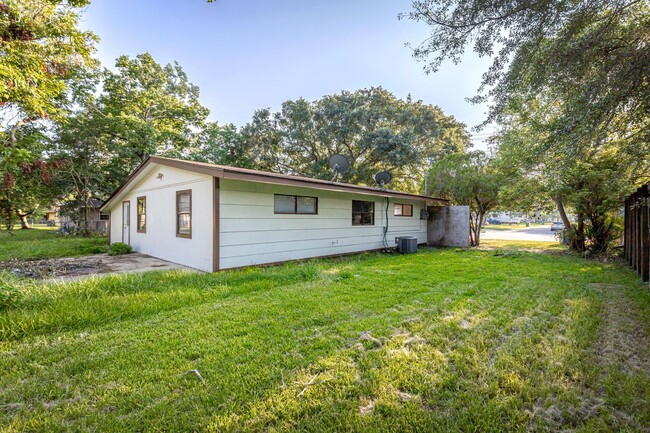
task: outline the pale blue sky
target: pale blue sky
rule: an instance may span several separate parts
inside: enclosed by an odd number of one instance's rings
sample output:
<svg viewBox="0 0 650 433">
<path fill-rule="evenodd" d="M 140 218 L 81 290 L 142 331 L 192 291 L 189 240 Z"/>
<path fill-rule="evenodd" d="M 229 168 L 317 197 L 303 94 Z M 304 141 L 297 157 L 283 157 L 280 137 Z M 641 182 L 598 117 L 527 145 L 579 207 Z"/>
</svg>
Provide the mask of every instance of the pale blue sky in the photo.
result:
<svg viewBox="0 0 650 433">
<path fill-rule="evenodd" d="M 147 51 L 160 63 L 179 62 L 192 82 L 200 86 L 202 103 L 211 110 L 210 118 L 221 123 L 246 124 L 256 109 L 268 107 L 276 110 L 283 101 L 303 97 L 312 101 L 324 95 L 380 85 L 403 99 L 408 95 L 440 107 L 472 128 L 485 118 L 485 107 L 469 104 L 464 98 L 473 96 L 490 61 L 469 54 L 460 66 L 449 62 L 438 73 L 427 75 L 404 43 L 418 44 L 426 38 L 428 30 L 423 24 L 397 19 L 398 13 L 410 10 L 410 0 L 247 0 L 216 0 L 213 4 L 202 0 L 93 0 L 83 15 L 83 25 L 93 30 L 101 39 L 97 54 L 104 66 L 112 67 L 116 58 L 123 53 L 132 56 Z"/>
</svg>

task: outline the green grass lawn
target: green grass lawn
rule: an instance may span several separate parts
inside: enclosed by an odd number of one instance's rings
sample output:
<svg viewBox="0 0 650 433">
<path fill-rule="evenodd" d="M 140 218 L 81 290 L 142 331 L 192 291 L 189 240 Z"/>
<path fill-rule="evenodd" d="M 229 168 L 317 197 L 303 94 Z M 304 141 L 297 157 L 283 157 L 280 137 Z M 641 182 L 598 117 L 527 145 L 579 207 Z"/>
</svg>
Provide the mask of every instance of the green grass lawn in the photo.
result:
<svg viewBox="0 0 650 433">
<path fill-rule="evenodd" d="M 0 261 L 11 259 L 38 259 L 60 257 L 71 257 L 106 252 L 108 245 L 107 237 L 103 236 L 87 237 L 88 238 L 58 234 L 54 228 L 38 228 L 28 230 L 15 229 L 12 231 L 0 230 Z"/>
<path fill-rule="evenodd" d="M 557 242 L 535 241 L 509 240 L 481 239 L 480 244 L 480 249 L 502 249 L 507 251 L 510 250 L 521 250 L 535 252 L 566 253 L 568 252 L 568 247 Z"/>
<path fill-rule="evenodd" d="M 18 297 L 0 312 L 0 432 L 263 431 L 389 431 L 393 432 L 454 431 L 644 431 L 650 424 L 650 387 L 649 366 L 650 292 L 629 269 L 566 255 L 503 250 L 425 249 L 415 255 L 393 256 L 377 254 L 210 274 L 160 273 L 108 277 L 64 284 L 17 281 L 5 275 L 3 286 L 18 285 Z"/>
</svg>

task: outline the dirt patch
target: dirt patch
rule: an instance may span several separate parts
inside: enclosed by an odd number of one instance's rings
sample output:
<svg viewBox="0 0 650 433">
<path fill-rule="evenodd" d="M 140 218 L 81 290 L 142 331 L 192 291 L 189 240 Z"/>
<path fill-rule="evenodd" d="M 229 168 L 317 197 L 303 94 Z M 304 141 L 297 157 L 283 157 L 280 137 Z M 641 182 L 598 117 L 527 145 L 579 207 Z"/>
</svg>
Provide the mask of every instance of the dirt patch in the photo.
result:
<svg viewBox="0 0 650 433">
<path fill-rule="evenodd" d="M 600 416 L 605 409 L 605 400 L 593 397 L 585 397 L 579 404 L 575 406 L 563 404 L 559 405 L 551 399 L 545 401 L 539 400 L 535 402 L 532 411 L 527 411 L 532 421 L 537 418 L 541 419 L 548 426 L 554 431 L 573 431 L 573 429 L 566 427 L 576 427 L 588 420 Z M 535 430 L 534 424 L 531 424 L 529 430 Z"/>
<path fill-rule="evenodd" d="M 187 267 L 138 253 L 115 256 L 110 256 L 106 254 L 72 258 L 61 258 L 30 260 L 19 260 L 15 259 L 0 262 L 0 271 L 7 271 L 17 276 L 38 279 L 53 279 L 61 281 L 77 280 L 95 275 L 118 273 L 131 273 L 158 270 L 184 270 L 195 271 Z"/>
<path fill-rule="evenodd" d="M 596 352 L 598 359 L 603 365 L 616 364 L 628 370 L 642 370 L 650 375 L 650 339 L 644 327 L 642 313 L 636 304 L 625 295 L 625 286 L 601 284 L 591 284 L 592 289 L 603 293 L 602 320 L 596 347 Z"/>
<path fill-rule="evenodd" d="M 90 257 L 45 259 L 29 260 L 11 259 L 0 263 L 0 270 L 7 271 L 19 277 L 34 278 L 38 279 L 65 276 L 76 276 L 87 275 L 106 272 L 108 268 L 104 260 L 100 257 Z"/>
<path fill-rule="evenodd" d="M 370 400 L 364 399 L 366 401 L 362 401 L 362 405 L 359 408 L 359 414 L 363 416 L 367 416 L 372 414 L 373 410 L 374 410 L 375 402 L 374 400 Z"/>
</svg>

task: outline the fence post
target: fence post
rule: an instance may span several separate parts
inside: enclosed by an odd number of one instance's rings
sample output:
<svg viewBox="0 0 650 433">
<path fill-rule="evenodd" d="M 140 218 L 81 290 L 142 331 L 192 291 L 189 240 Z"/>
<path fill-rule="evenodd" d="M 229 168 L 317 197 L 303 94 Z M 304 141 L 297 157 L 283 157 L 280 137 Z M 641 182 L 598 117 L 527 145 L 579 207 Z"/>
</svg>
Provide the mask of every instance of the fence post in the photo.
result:
<svg viewBox="0 0 650 433">
<path fill-rule="evenodd" d="M 641 278 L 645 281 L 650 281 L 650 207 L 650 184 L 641 187 L 641 204 L 640 208 L 641 220 L 641 233 L 639 233 L 641 240 Z"/>
<path fill-rule="evenodd" d="M 624 231 L 624 255 L 628 263 L 641 277 L 643 281 L 650 281 L 650 183 L 639 188 L 625 200 Z"/>
</svg>

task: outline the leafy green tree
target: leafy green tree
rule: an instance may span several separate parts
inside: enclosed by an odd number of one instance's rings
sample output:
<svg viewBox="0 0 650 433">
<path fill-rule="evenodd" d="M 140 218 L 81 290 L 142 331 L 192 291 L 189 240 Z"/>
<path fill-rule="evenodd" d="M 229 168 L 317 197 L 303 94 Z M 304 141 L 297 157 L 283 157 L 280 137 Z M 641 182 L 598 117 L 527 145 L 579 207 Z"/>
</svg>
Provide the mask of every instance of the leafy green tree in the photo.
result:
<svg viewBox="0 0 650 433">
<path fill-rule="evenodd" d="M 446 116 L 439 108 L 410 99 L 401 100 L 382 88 L 378 87 L 326 96 L 313 102 L 300 99 L 283 103 L 280 112 L 272 113 L 267 109 L 256 112 L 252 121 L 243 128 L 241 132 L 254 166 L 268 170 L 325 179 L 332 178 L 327 162 L 333 154 L 342 154 L 348 157 L 351 163 L 351 169 L 341 177 L 345 181 L 358 184 L 374 184 L 373 174 L 381 170 L 390 170 L 394 177 L 393 186 L 418 192 L 423 177 L 433 161 L 447 154 L 463 151 L 469 144 L 469 136 L 464 125 L 450 116 Z"/>
<path fill-rule="evenodd" d="M 562 100 L 555 96 L 546 100 L 538 99 L 532 101 L 522 100 L 513 107 L 508 123 L 504 125 L 498 135 L 499 149 L 496 162 L 506 181 L 509 194 L 525 203 L 545 203 L 550 199 L 558 210 L 569 234 L 571 248 L 580 251 L 588 250 L 597 253 L 605 252 L 617 235 L 613 215 L 619 209 L 623 198 L 633 190 L 635 184 L 646 181 L 650 178 L 650 158 L 629 154 L 618 138 L 604 132 L 597 140 L 587 134 L 580 143 L 559 141 L 555 132 L 561 125 Z M 576 214 L 576 222 L 571 221 L 566 214 L 570 211 Z"/>
<path fill-rule="evenodd" d="M 0 104 L 3 121 L 13 123 L 15 128 L 40 119 L 54 119 L 62 116 L 69 102 L 68 93 L 71 84 L 79 75 L 96 66 L 96 61 L 91 57 L 97 38 L 93 33 L 79 30 L 79 8 L 87 4 L 85 0 L 3 0 L 0 4 Z M 8 145 L 15 139 L 10 130 Z"/>
<path fill-rule="evenodd" d="M 30 155 L 39 154 L 47 147 L 48 139 L 40 128 L 35 124 L 25 125 L 18 129 L 10 132 L 14 135 L 15 147 L 6 147 L 0 148 L 0 172 L 2 176 L 0 180 L 0 213 L 3 225 L 10 231 L 13 227 L 14 223 L 18 218 L 22 229 L 30 229 L 27 218 L 41 208 L 50 204 L 56 193 L 52 180 L 53 172 L 61 168 L 62 162 L 55 159 L 33 159 Z M 8 133 L 0 134 L 0 139 L 4 136 Z"/>
<path fill-rule="evenodd" d="M 650 50 L 647 42 L 650 38 L 650 3 L 645 1 L 601 0 L 509 2 L 504 0 L 454 0 L 447 2 L 424 0 L 413 2 L 413 12 L 404 15 L 431 26 L 431 37 L 414 51 L 416 57 L 427 62 L 427 70 L 434 71 L 446 58 L 458 62 L 469 45 L 480 55 L 493 57 L 493 64 L 485 74 L 475 102 L 492 102 L 487 122 L 495 122 L 502 127 L 498 140 L 501 163 L 514 186 L 513 179 L 524 180 L 508 192 L 509 197 L 524 197 L 527 191 L 542 191 L 535 196 L 554 201 L 569 232 L 573 249 L 599 252 L 605 250 L 615 235 L 610 215 L 620 204 L 620 200 L 640 181 L 647 178 L 650 167 L 650 97 Z M 577 214 L 576 224 L 569 221 L 565 207 Z"/>
<path fill-rule="evenodd" d="M 149 155 L 154 154 L 175 157 L 186 156 L 186 152 L 194 145 L 195 131 L 202 128 L 209 111 L 199 103 L 199 88 L 191 83 L 178 63 L 160 66 L 148 52 L 132 58 L 122 56 L 116 60 L 116 71 L 105 70 L 102 91 L 93 114 L 103 125 L 103 133 L 109 141 L 109 150 L 115 157 L 114 161 L 124 176 Z"/>
<path fill-rule="evenodd" d="M 63 119 L 66 111 L 75 101 L 72 90 L 86 79 L 87 73 L 97 65 L 92 55 L 97 38 L 92 33 L 78 29 L 80 8 L 89 2 L 82 0 L 3 0 L 0 4 L 0 123 L 5 132 L 0 135 L 0 178 L 2 182 L 2 205 L 6 226 L 12 226 L 13 215 L 20 217 L 22 228 L 28 228 L 26 217 L 33 212 L 43 200 L 51 173 L 55 166 L 46 161 L 48 141 L 44 137 L 44 132 L 50 121 Z"/>
<path fill-rule="evenodd" d="M 87 107 L 68 116 L 67 120 L 58 125 L 54 132 L 54 140 L 57 146 L 50 155 L 54 159 L 66 162 L 54 175 L 56 187 L 59 192 L 59 200 L 63 203 L 65 212 L 76 225 L 78 234 L 85 235 L 90 235 L 92 231 L 90 224 L 90 204 L 92 199 L 101 199 L 107 197 L 122 180 L 112 170 L 114 162 L 108 146 L 108 141 L 101 134 L 101 124 L 97 125 L 97 118 L 92 115 L 93 111 Z"/>
<path fill-rule="evenodd" d="M 502 183 L 501 175 L 485 152 L 479 151 L 473 151 L 466 153 L 451 154 L 434 163 L 429 173 L 429 182 L 433 187 L 433 194 L 450 199 L 453 204 L 460 205 L 470 206 L 470 246 L 480 246 L 480 233 L 487 214 L 499 205 L 499 189 Z"/>
<path fill-rule="evenodd" d="M 253 163 L 252 156 L 247 152 L 242 135 L 233 124 L 228 124 L 221 126 L 216 122 L 207 122 L 201 131 L 197 134 L 195 149 L 192 150 L 189 156 L 194 160 L 216 164 L 247 168 L 253 168 Z"/>
<path fill-rule="evenodd" d="M 511 97 L 525 88 L 531 95 L 543 92 L 549 85 L 575 94 L 576 104 L 565 104 L 564 120 L 577 127 L 566 131 L 567 136 L 579 137 L 581 125 L 609 125 L 610 116 L 624 113 L 626 130 L 632 131 L 643 125 L 648 125 L 650 83 L 647 79 L 650 66 L 650 50 L 647 43 L 650 33 L 650 4 L 646 1 L 612 0 L 583 0 L 569 1 L 539 0 L 523 2 L 514 2 L 506 0 L 454 0 L 443 2 L 432 0 L 416 0 L 410 13 L 400 15 L 429 25 L 431 36 L 414 50 L 414 57 L 426 62 L 426 70 L 435 71 L 446 58 L 458 63 L 469 46 L 481 56 L 493 57 L 493 64 L 483 77 L 483 82 L 475 101 L 492 101 L 490 120 L 498 120 L 500 115 L 507 113 Z M 648 132 L 638 130 L 638 134 L 648 137 Z"/>
</svg>

